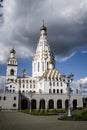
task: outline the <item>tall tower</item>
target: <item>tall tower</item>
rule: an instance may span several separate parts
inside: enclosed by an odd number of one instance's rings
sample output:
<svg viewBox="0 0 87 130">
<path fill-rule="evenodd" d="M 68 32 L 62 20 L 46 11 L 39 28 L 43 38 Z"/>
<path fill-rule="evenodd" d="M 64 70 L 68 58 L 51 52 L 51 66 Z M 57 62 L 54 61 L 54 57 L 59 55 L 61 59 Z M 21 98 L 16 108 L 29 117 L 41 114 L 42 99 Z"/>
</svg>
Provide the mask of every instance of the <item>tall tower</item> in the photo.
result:
<svg viewBox="0 0 87 130">
<path fill-rule="evenodd" d="M 18 69 L 17 59 L 15 58 L 16 50 L 15 52 L 14 47 L 10 52 L 10 56 L 7 62 L 7 66 L 6 79 L 6 85 L 7 89 L 11 91 L 12 92 L 16 90 L 17 89 L 16 84 L 17 86 L 17 67 Z"/>
<path fill-rule="evenodd" d="M 32 75 L 33 77 L 37 77 L 42 76 L 44 72 L 48 69 L 49 69 L 48 64 L 49 66 L 49 62 L 51 62 L 55 68 L 55 59 L 52 52 L 51 51 L 49 43 L 47 36 L 47 29 L 44 25 L 44 23 L 41 27 L 40 31 L 41 35 L 40 34 L 39 42 L 37 46 L 36 52 L 33 57 L 32 66 Z"/>
</svg>

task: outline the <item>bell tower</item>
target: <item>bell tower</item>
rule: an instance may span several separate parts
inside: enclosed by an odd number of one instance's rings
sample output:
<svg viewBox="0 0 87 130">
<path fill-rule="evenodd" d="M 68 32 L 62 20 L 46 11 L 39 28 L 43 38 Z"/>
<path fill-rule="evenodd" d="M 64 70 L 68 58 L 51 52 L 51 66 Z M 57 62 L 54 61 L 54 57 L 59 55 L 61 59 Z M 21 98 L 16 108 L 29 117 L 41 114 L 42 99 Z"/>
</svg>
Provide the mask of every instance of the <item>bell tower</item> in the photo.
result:
<svg viewBox="0 0 87 130">
<path fill-rule="evenodd" d="M 17 59 L 15 58 L 16 50 L 15 52 L 14 47 L 10 52 L 10 57 L 8 58 L 7 65 L 6 78 L 6 85 L 7 89 L 11 91 L 11 92 L 14 91 L 15 91 L 17 82 L 17 67 L 18 69 Z"/>
</svg>

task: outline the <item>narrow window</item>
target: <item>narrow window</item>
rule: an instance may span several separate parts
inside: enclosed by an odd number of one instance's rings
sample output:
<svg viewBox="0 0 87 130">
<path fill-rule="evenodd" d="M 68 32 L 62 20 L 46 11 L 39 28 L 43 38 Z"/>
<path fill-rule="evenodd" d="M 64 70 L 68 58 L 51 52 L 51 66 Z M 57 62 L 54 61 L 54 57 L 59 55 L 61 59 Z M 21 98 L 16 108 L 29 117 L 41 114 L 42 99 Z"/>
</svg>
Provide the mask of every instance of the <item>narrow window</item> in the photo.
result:
<svg viewBox="0 0 87 130">
<path fill-rule="evenodd" d="M 50 81 L 49 84 L 50 87 L 52 85 Z"/>
<path fill-rule="evenodd" d="M 10 88 L 12 88 L 12 85 L 10 85 Z"/>
<path fill-rule="evenodd" d="M 57 86 L 59 86 L 59 83 L 57 81 Z"/>
<path fill-rule="evenodd" d="M 38 61 L 38 73 L 40 70 L 40 63 Z"/>
<path fill-rule="evenodd" d="M 61 81 L 61 85 L 62 87 L 62 83 Z"/>
<path fill-rule="evenodd" d="M 53 93 L 55 93 L 55 89 L 53 89 Z"/>
<path fill-rule="evenodd" d="M 49 89 L 49 93 L 51 93 L 51 89 Z"/>
<path fill-rule="evenodd" d="M 16 97 L 14 97 L 14 100 L 16 100 Z"/>
<path fill-rule="evenodd" d="M 6 100 L 6 97 L 4 95 L 3 100 Z"/>
<path fill-rule="evenodd" d="M 42 62 L 42 71 L 44 71 L 44 62 Z"/>
<path fill-rule="evenodd" d="M 62 88 L 60 92 L 61 92 L 62 95 L 63 91 Z"/>
<path fill-rule="evenodd" d="M 11 68 L 10 75 L 14 75 L 14 70 L 12 69 Z"/>
<path fill-rule="evenodd" d="M 53 82 L 53 86 L 55 86 L 55 82 Z"/>
<path fill-rule="evenodd" d="M 59 89 L 57 89 L 57 93 L 59 93 Z"/>
</svg>

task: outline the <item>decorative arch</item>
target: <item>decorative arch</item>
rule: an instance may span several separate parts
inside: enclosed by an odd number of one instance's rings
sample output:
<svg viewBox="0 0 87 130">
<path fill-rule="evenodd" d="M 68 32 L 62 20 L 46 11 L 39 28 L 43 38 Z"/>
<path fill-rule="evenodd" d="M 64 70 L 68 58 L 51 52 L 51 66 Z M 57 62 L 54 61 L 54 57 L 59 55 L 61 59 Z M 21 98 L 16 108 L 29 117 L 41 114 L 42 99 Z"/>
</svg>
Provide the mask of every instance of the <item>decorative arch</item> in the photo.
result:
<svg viewBox="0 0 87 130">
<path fill-rule="evenodd" d="M 76 109 L 77 109 L 77 100 L 75 98 L 73 101 L 73 108 Z"/>
<path fill-rule="evenodd" d="M 57 101 L 57 109 L 62 109 L 62 100 L 60 99 L 58 100 Z"/>
<path fill-rule="evenodd" d="M 40 101 L 40 109 L 45 109 L 45 101 L 46 100 L 42 99 Z"/>
<path fill-rule="evenodd" d="M 31 101 L 31 105 L 32 109 L 36 109 L 36 107 L 37 103 L 35 99 L 32 99 Z"/>
<path fill-rule="evenodd" d="M 54 100 L 52 99 L 50 99 L 48 103 L 49 109 L 54 109 Z"/>
</svg>

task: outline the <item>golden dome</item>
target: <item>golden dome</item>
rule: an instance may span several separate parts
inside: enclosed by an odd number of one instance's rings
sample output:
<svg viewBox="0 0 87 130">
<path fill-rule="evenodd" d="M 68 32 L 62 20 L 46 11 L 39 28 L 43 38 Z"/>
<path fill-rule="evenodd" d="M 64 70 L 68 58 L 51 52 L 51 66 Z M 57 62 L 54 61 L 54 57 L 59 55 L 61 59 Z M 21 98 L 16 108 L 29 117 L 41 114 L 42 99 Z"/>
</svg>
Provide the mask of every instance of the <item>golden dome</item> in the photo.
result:
<svg viewBox="0 0 87 130">
<path fill-rule="evenodd" d="M 47 28 L 43 25 L 45 24 L 42 25 L 40 30 L 45 30 L 46 32 Z"/>
</svg>

